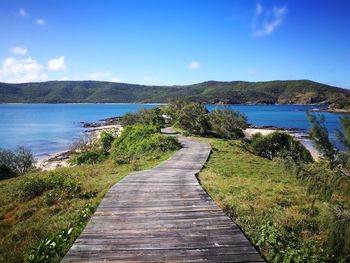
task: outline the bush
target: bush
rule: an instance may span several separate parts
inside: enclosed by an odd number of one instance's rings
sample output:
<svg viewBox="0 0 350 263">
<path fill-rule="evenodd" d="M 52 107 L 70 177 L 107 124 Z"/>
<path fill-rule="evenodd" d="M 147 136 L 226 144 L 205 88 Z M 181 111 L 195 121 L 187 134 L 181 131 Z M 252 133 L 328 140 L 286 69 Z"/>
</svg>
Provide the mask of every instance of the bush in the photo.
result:
<svg viewBox="0 0 350 263">
<path fill-rule="evenodd" d="M 181 148 L 181 144 L 178 141 L 176 137 L 169 136 L 165 136 L 160 134 L 153 134 L 150 139 L 150 143 L 153 144 L 154 144 L 155 149 L 157 149 L 162 152 L 173 151 L 177 150 Z"/>
<path fill-rule="evenodd" d="M 328 257 L 324 250 L 321 247 L 320 241 L 312 240 L 308 240 L 302 241 L 297 238 L 300 234 L 300 233 L 291 232 L 281 228 L 275 223 L 271 220 L 266 220 L 259 228 L 260 237 L 257 241 L 258 247 L 263 251 L 267 251 L 267 258 L 269 262 L 308 262 L 312 263 L 325 262 L 327 261 Z"/>
<path fill-rule="evenodd" d="M 32 168 L 35 161 L 34 156 L 31 150 L 25 148 L 20 146 L 20 147 L 15 148 L 17 149 L 13 151 L 0 149 L 0 164 L 2 164 L 6 166 L 12 170 L 23 174 L 27 172 L 28 170 Z"/>
<path fill-rule="evenodd" d="M 104 161 L 107 158 L 105 152 L 101 150 L 93 149 L 91 149 L 81 153 L 73 155 L 70 160 L 71 163 L 79 165 L 84 164 L 93 164 Z"/>
<path fill-rule="evenodd" d="M 137 124 L 141 124 L 150 125 L 156 127 L 158 131 L 159 130 L 163 127 L 164 127 L 165 121 L 163 117 L 162 116 L 161 110 L 158 108 L 150 109 L 142 108 L 135 113 L 129 113 L 125 114 L 122 118 L 122 122 L 123 126 L 128 126 Z"/>
<path fill-rule="evenodd" d="M 76 152 L 84 152 L 90 149 L 94 141 L 94 137 L 90 132 L 89 134 L 85 133 L 83 135 L 78 138 L 71 144 L 70 149 L 71 151 Z"/>
<path fill-rule="evenodd" d="M 10 168 L 6 165 L 4 164 L 0 164 L 0 180 L 8 179 L 16 176 L 16 173 Z"/>
<path fill-rule="evenodd" d="M 62 191 L 59 189 L 54 189 L 47 191 L 44 196 L 44 202 L 49 206 L 54 204 L 59 201 L 62 197 Z"/>
<path fill-rule="evenodd" d="M 256 137 L 254 141 L 252 141 L 251 145 L 257 155 L 261 156 L 265 158 L 272 159 L 277 156 L 281 157 L 285 157 L 289 156 L 297 163 L 309 163 L 314 161 L 309 151 L 298 141 L 288 134 L 283 132 L 275 132 L 266 136 Z"/>
<path fill-rule="evenodd" d="M 73 227 L 67 228 L 54 235 L 52 235 L 41 240 L 34 246 L 28 251 L 28 255 L 25 262 L 32 263 L 44 263 L 59 262 L 62 258 L 69 247 L 73 238 L 77 236 L 72 232 L 78 233 L 83 230 L 87 221 L 88 221 L 95 210 L 95 206 L 90 204 L 86 204 L 82 210 L 80 211 L 75 223 L 73 223 Z"/>
<path fill-rule="evenodd" d="M 192 102 L 193 103 L 189 103 L 183 107 L 179 113 L 176 123 L 177 124 L 175 125 L 191 134 L 198 135 L 206 135 L 210 130 L 210 124 L 208 120 L 208 111 L 205 107 L 204 104 Z"/>
<path fill-rule="evenodd" d="M 178 98 L 176 99 L 169 99 L 167 106 L 164 107 L 163 110 L 166 115 L 171 117 L 172 122 L 173 121 L 177 120 L 178 117 L 181 111 L 185 105 L 189 103 L 189 102 L 184 99 L 180 99 Z"/>
<path fill-rule="evenodd" d="M 73 231 L 73 227 L 68 229 L 64 230 L 60 233 L 51 237 L 46 238 L 38 242 L 36 246 L 31 248 L 29 255 L 26 261 L 30 263 L 49 263 L 57 260 L 64 255 L 62 253 L 64 249 L 70 241 Z"/>
<path fill-rule="evenodd" d="M 230 139 L 237 139 L 245 137 L 242 129 L 245 129 L 247 126 L 247 117 L 243 114 L 238 111 L 234 111 L 227 107 L 227 108 L 221 110 L 216 108 L 215 110 L 209 113 L 209 120 L 212 131 L 220 137 Z"/>
<path fill-rule="evenodd" d="M 35 161 L 33 153 L 31 150 L 27 149 L 24 147 L 19 147 L 15 150 L 16 158 L 16 168 L 19 172 L 23 174 L 27 172 L 33 165 Z"/>
<path fill-rule="evenodd" d="M 110 133 L 105 131 L 104 130 L 101 134 L 99 141 L 104 152 L 107 153 L 109 151 L 114 140 L 114 136 Z"/>
<path fill-rule="evenodd" d="M 40 195 L 47 190 L 48 190 L 48 186 L 46 182 L 41 178 L 37 177 L 28 177 L 21 181 L 18 189 L 20 198 L 24 200 L 28 200 Z"/>
<path fill-rule="evenodd" d="M 181 148 L 180 144 L 176 138 L 164 136 L 165 135 L 156 134 L 157 128 L 153 126 L 139 124 L 136 125 L 125 127 L 123 131 L 119 137 L 113 142 L 111 149 L 111 159 L 118 163 L 129 163 L 132 159 L 136 159 L 147 154 L 153 153 L 159 151 L 171 151 Z"/>
<path fill-rule="evenodd" d="M 18 193 L 19 197 L 23 200 L 28 200 L 36 197 L 41 195 L 45 192 L 51 190 L 56 190 L 61 192 L 63 197 L 72 197 L 81 191 L 80 183 L 74 179 L 64 176 L 66 175 L 58 174 L 53 172 L 48 174 L 44 176 L 29 176 L 23 179 L 20 183 L 18 187 Z M 49 199 L 57 198 L 57 191 L 56 193 L 47 194 L 53 196 L 46 196 L 46 199 L 49 200 L 48 203 L 51 203 Z M 55 195 L 56 197 L 52 197 Z"/>
</svg>

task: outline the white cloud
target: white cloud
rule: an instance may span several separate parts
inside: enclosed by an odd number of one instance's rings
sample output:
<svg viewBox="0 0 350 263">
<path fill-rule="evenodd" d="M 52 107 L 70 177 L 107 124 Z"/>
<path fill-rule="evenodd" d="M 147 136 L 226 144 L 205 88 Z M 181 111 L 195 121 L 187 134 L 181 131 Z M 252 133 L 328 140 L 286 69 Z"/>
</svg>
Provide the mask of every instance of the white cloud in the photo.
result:
<svg viewBox="0 0 350 263">
<path fill-rule="evenodd" d="M 62 57 L 55 58 L 48 61 L 48 69 L 52 71 L 65 70 L 66 68 L 66 66 L 64 62 L 64 56 L 60 56 Z"/>
<path fill-rule="evenodd" d="M 200 63 L 196 61 L 192 61 L 189 65 L 189 69 L 194 70 L 195 70 L 199 69 L 201 65 L 200 64 Z"/>
<path fill-rule="evenodd" d="M 284 21 L 288 10 L 286 6 L 280 7 L 276 6 L 269 10 L 265 10 L 262 5 L 258 2 L 257 4 L 253 21 L 253 37 L 260 37 L 269 35 L 273 33 Z"/>
<path fill-rule="evenodd" d="M 47 22 L 43 19 L 40 18 L 36 20 L 36 23 L 39 25 L 45 25 L 46 23 Z"/>
<path fill-rule="evenodd" d="M 30 58 L 21 59 L 13 57 L 9 57 L 1 62 L 0 75 L 0 81 L 11 83 L 18 83 L 38 81 L 43 81 L 47 79 L 47 74 L 43 70 L 43 66 L 41 65 L 35 60 L 29 57 Z"/>
<path fill-rule="evenodd" d="M 60 79 L 59 80 L 61 81 L 65 81 L 69 80 L 68 77 L 65 76 Z"/>
<path fill-rule="evenodd" d="M 28 15 L 26 11 L 22 8 L 19 8 L 18 11 L 18 15 L 24 17 Z"/>
<path fill-rule="evenodd" d="M 21 55 L 25 55 L 27 53 L 27 49 L 22 47 L 17 46 L 17 47 L 10 48 L 10 51 L 14 54 Z"/>
<path fill-rule="evenodd" d="M 263 7 L 259 1 L 256 5 L 256 8 L 255 15 L 258 16 L 262 13 L 264 9 L 263 8 Z"/>
</svg>

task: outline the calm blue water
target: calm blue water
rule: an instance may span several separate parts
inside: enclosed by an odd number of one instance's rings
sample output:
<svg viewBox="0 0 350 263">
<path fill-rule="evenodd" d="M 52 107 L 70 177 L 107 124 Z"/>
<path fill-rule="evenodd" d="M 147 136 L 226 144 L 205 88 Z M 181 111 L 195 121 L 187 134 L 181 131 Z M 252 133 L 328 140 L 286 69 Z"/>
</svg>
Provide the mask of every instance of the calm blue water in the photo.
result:
<svg viewBox="0 0 350 263">
<path fill-rule="evenodd" d="M 81 126 L 81 122 L 95 122 L 108 117 L 116 116 L 120 116 L 127 112 L 134 112 L 143 107 L 147 108 L 159 106 L 157 105 L 127 104 L 0 104 L 0 147 L 12 149 L 19 145 L 28 147 L 33 151 L 38 158 L 44 157 L 50 154 L 68 149 L 73 141 L 77 139 L 86 130 Z"/>
<path fill-rule="evenodd" d="M 105 118 L 116 116 L 120 116 L 127 112 L 134 112 L 143 107 L 150 108 L 158 105 L 126 104 L 0 104 L 0 148 L 14 148 L 19 145 L 21 145 L 31 148 L 37 157 L 43 157 L 49 154 L 68 149 L 71 143 L 75 140 L 82 134 L 84 130 L 81 126 L 81 122 L 95 122 Z M 305 114 L 305 110 L 316 108 L 324 108 L 324 106 L 273 105 L 256 105 L 252 106 L 240 105 L 230 105 L 229 107 L 242 112 L 248 116 L 249 123 L 260 126 L 264 126 L 269 125 L 284 128 L 296 128 L 306 132 L 309 127 L 309 123 Z M 326 124 L 330 131 L 332 138 L 335 139 L 334 133 L 334 129 L 340 127 L 339 120 L 341 114 L 327 113 L 323 113 L 326 118 Z M 209 110 L 223 106 L 208 105 Z"/>
<path fill-rule="evenodd" d="M 313 109 L 326 109 L 328 106 L 320 105 L 230 105 L 229 107 L 244 113 L 248 118 L 248 123 L 258 126 L 272 126 L 280 128 L 289 128 L 298 129 L 302 132 L 306 132 L 310 129 L 310 124 L 307 118 L 306 111 Z M 341 129 L 339 118 L 345 114 L 322 112 L 321 114 L 325 116 L 326 120 L 325 124 L 329 132 L 331 140 L 335 142 L 339 148 L 343 148 L 338 141 L 335 134 L 335 128 Z M 224 106 L 211 105 L 207 107 L 210 111 L 217 107 L 226 107 Z M 318 113 L 312 113 L 317 115 Z"/>
</svg>

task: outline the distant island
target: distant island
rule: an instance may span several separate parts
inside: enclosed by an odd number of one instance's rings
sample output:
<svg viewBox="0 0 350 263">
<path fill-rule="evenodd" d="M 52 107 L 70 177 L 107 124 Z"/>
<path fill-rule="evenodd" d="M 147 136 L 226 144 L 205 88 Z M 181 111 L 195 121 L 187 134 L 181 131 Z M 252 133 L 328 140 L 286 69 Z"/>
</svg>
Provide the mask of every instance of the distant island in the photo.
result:
<svg viewBox="0 0 350 263">
<path fill-rule="evenodd" d="M 164 103 L 173 98 L 183 98 L 193 101 L 197 101 L 210 104 L 247 104 L 251 105 L 258 104 L 323 104 L 330 105 L 330 110 L 338 110 L 336 109 L 348 110 L 350 105 L 350 90 L 339 88 L 324 84 L 308 80 L 295 80 L 258 82 L 233 81 L 229 82 L 215 81 L 209 81 L 201 83 L 189 85 L 161 86 L 151 86 L 134 84 L 94 81 L 53 81 L 33 83 L 12 84 L 6 83 L 0 83 L 0 103 Z"/>
</svg>

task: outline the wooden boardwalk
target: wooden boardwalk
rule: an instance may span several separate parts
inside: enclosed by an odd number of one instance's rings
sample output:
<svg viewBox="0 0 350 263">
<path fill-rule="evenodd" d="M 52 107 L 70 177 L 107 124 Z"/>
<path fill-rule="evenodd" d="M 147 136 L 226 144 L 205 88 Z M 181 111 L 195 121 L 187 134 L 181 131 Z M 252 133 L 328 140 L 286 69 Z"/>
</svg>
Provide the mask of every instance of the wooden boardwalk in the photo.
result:
<svg viewBox="0 0 350 263">
<path fill-rule="evenodd" d="M 236 262 L 264 262 L 264 260 L 239 229 L 216 205 L 201 187 L 194 175 L 199 172 L 209 155 L 211 149 L 209 144 L 181 137 L 179 139 L 184 147 L 171 158 L 153 169 L 139 172 L 132 173 L 111 188 L 99 206 L 86 227 L 64 258 L 62 262 L 81 262 L 88 261 L 99 262 L 103 261 L 124 262 Z M 165 132 L 172 132 L 166 128 Z"/>
</svg>

